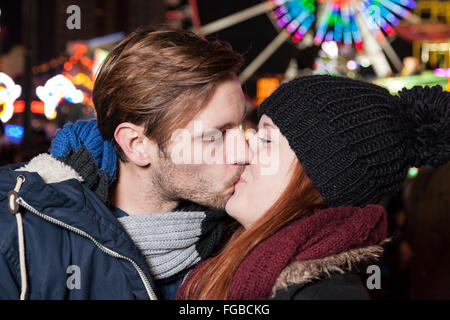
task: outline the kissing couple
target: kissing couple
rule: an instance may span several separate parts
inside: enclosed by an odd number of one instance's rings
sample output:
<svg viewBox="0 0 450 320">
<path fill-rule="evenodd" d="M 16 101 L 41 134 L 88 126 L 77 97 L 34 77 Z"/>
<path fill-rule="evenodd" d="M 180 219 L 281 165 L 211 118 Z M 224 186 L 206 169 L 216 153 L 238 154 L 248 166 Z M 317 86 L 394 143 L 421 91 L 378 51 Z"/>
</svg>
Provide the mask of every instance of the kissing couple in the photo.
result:
<svg viewBox="0 0 450 320">
<path fill-rule="evenodd" d="M 38 155 L 29 162 L 6 165 L 0 168 L 0 299 L 370 299 L 368 289 L 360 275 L 381 256 L 387 237 L 387 216 L 379 201 L 400 189 L 410 166 L 445 164 L 450 158 L 450 94 L 437 87 L 404 89 L 394 96 L 385 89 L 362 81 L 326 75 L 304 76 L 283 84 L 258 107 L 258 130 L 246 136 L 241 126 L 246 114 L 244 94 L 236 75 L 244 59 L 225 42 L 205 40 L 188 31 L 139 29 L 131 34 L 114 48 L 105 60 L 96 78 L 93 93 L 97 119 L 67 124 L 57 132 L 49 153 Z M 194 161 L 204 157 L 205 149 L 218 161 Z M 183 139 L 173 139 L 175 132 L 182 133 Z"/>
</svg>

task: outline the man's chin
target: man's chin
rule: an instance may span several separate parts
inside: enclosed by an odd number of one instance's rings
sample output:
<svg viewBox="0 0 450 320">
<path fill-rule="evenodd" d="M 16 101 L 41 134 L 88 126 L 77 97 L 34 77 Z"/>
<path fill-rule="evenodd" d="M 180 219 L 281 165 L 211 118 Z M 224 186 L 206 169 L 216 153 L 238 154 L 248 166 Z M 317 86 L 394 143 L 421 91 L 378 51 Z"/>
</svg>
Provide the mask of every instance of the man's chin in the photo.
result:
<svg viewBox="0 0 450 320">
<path fill-rule="evenodd" d="M 201 204 L 202 205 L 209 208 L 216 210 L 225 210 L 225 206 L 227 202 L 227 200 L 223 200 L 225 201 L 206 202 Z"/>
<path fill-rule="evenodd" d="M 234 185 L 224 190 L 219 194 L 218 193 L 215 197 L 211 197 L 210 201 L 206 201 L 203 205 L 217 210 L 225 210 L 225 207 L 228 201 L 232 196 L 234 192 Z"/>
</svg>

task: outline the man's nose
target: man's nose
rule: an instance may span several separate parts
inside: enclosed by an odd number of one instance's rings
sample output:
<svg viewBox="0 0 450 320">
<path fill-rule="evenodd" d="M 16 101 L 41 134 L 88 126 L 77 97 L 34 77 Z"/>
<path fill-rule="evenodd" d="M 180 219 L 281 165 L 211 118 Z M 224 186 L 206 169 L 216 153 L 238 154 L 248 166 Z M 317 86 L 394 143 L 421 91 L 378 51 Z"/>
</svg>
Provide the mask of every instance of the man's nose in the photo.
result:
<svg viewBox="0 0 450 320">
<path fill-rule="evenodd" d="M 226 163 L 229 164 L 241 165 L 245 165 L 249 164 L 249 156 L 250 158 L 249 152 L 250 152 L 248 143 L 247 142 L 244 133 L 242 129 L 234 129 L 226 138 L 225 150 L 226 158 Z"/>
<path fill-rule="evenodd" d="M 243 165 L 248 165 L 250 162 L 250 150 L 248 142 L 245 138 L 245 135 L 243 134 L 244 143 L 244 147 L 242 151 L 238 153 L 236 164 Z"/>
</svg>

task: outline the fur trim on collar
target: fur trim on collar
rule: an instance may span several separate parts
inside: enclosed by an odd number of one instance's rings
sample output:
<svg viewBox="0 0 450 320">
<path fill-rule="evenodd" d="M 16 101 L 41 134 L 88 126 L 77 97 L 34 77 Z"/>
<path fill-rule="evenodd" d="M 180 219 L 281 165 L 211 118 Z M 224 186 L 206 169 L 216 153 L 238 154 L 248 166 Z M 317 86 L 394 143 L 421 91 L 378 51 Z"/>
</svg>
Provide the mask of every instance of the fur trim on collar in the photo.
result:
<svg viewBox="0 0 450 320">
<path fill-rule="evenodd" d="M 54 158 L 48 154 L 44 153 L 35 157 L 22 167 L 15 170 L 16 171 L 21 171 L 34 172 L 38 173 L 46 184 L 59 182 L 71 179 L 75 179 L 79 181 L 79 182 L 83 182 L 83 179 L 74 169 L 60 161 Z"/>
<path fill-rule="evenodd" d="M 376 260 L 381 256 L 384 250 L 382 246 L 383 245 L 390 241 L 390 239 L 385 239 L 377 245 L 374 245 L 351 250 L 334 255 L 319 259 L 295 262 L 287 266 L 278 277 L 272 289 L 271 297 L 274 297 L 278 291 L 286 289 L 290 286 L 304 284 L 328 277 L 334 272 L 344 273 L 358 268 L 361 264 Z"/>
</svg>

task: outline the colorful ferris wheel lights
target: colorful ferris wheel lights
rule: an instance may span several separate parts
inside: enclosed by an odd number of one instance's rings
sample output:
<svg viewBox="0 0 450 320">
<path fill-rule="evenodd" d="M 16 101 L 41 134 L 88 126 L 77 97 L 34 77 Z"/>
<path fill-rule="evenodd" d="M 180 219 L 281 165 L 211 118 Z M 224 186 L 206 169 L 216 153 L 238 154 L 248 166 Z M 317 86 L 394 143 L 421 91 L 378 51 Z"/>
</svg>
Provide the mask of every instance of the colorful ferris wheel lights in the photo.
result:
<svg viewBox="0 0 450 320">
<path fill-rule="evenodd" d="M 291 17 L 290 17 L 289 14 L 286 15 L 282 17 L 277 21 L 277 25 L 280 27 L 284 27 L 290 20 Z"/>
<path fill-rule="evenodd" d="M 286 29 L 289 33 L 293 33 L 298 28 L 299 24 L 295 19 L 289 23 L 286 28 Z"/>
<path fill-rule="evenodd" d="M 277 18 L 279 18 L 287 13 L 288 11 L 287 7 L 283 6 L 282 6 L 278 7 L 278 8 L 274 10 L 274 13 Z"/>
<path fill-rule="evenodd" d="M 385 41 L 385 34 L 392 37 L 395 33 L 393 26 L 397 25 L 401 19 L 408 18 L 411 14 L 410 10 L 415 8 L 416 4 L 414 0 L 323 0 L 317 1 L 311 0 L 269 0 L 274 7 L 272 17 L 277 20 L 276 24 L 281 28 L 284 28 L 291 36 L 293 42 L 299 42 L 311 27 L 313 23 L 317 18 L 316 30 L 314 40 L 315 44 L 319 44 L 324 41 L 335 41 L 349 45 L 353 43 L 358 51 L 363 50 L 363 42 L 357 21 L 357 15 L 360 15 L 365 21 L 369 29 L 376 37 L 380 41 Z M 321 10 L 316 10 L 318 6 Z"/>
</svg>

